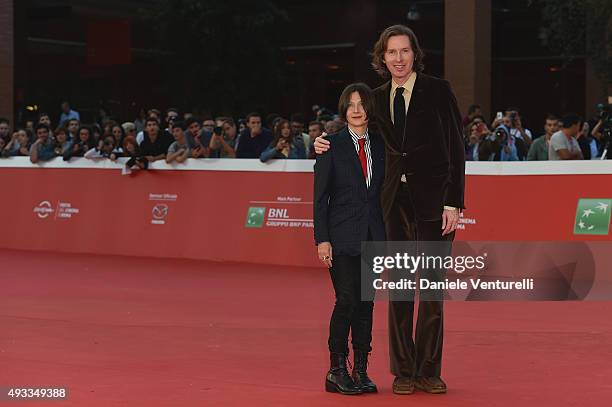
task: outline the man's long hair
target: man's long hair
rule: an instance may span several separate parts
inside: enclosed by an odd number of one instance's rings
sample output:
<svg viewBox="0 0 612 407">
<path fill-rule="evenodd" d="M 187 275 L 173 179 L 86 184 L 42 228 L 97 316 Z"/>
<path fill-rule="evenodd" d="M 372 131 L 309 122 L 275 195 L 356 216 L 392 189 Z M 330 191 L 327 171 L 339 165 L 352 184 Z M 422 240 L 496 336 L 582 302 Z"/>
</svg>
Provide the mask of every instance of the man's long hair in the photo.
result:
<svg viewBox="0 0 612 407">
<path fill-rule="evenodd" d="M 385 79 L 390 77 L 390 73 L 385 64 L 384 58 L 387 48 L 389 37 L 404 35 L 408 37 L 414 54 L 413 70 L 418 73 L 423 72 L 424 68 L 423 60 L 425 55 L 419 44 L 418 40 L 414 32 L 409 27 L 402 25 L 393 25 L 384 30 L 375 44 L 371 53 L 372 59 L 371 65 L 378 74 Z"/>
</svg>

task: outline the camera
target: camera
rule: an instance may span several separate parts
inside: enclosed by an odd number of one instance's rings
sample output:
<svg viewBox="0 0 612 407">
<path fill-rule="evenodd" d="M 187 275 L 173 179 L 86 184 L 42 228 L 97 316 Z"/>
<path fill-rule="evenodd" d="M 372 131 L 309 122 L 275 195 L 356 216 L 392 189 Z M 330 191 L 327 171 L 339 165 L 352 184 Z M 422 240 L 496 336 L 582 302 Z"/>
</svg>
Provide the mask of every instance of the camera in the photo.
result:
<svg viewBox="0 0 612 407">
<path fill-rule="evenodd" d="M 599 118 L 602 122 L 605 127 L 606 123 L 609 126 L 611 123 L 610 110 L 611 112 L 612 105 L 597 104 L 597 109 L 599 116 Z"/>
<path fill-rule="evenodd" d="M 220 136 L 223 134 L 223 130 L 222 127 L 219 126 L 215 126 L 213 130 L 213 134 Z"/>
<path fill-rule="evenodd" d="M 599 115 L 599 119 L 602 123 L 601 128 L 602 137 L 601 137 L 600 141 L 603 147 L 603 152 L 601 158 L 603 160 L 607 158 L 608 152 L 610 148 L 611 143 L 612 139 L 612 117 L 610 113 L 612 109 L 612 105 L 597 104 L 597 110 Z"/>
<path fill-rule="evenodd" d="M 508 141 L 507 138 L 508 138 L 508 134 L 506 130 L 505 129 L 500 127 L 495 132 L 495 139 L 499 139 L 502 145 L 506 145 Z"/>
</svg>

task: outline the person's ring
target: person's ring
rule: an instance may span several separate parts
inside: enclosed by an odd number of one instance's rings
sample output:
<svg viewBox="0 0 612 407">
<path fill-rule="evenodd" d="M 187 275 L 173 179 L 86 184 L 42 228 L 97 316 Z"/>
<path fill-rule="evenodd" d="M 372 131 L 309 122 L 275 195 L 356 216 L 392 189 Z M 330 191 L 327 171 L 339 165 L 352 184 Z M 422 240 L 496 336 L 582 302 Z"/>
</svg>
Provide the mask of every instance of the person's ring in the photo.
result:
<svg viewBox="0 0 612 407">
<path fill-rule="evenodd" d="M 327 255 L 325 256 L 324 256 L 322 260 L 327 260 L 331 257 Z"/>
</svg>

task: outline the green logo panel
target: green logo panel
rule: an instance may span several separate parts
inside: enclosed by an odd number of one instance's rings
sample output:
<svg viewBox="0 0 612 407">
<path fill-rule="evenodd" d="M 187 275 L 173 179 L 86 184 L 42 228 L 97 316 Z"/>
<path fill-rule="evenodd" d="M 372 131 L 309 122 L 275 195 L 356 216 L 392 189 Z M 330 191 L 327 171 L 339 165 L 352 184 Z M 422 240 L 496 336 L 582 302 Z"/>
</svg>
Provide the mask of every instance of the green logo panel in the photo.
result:
<svg viewBox="0 0 612 407">
<path fill-rule="evenodd" d="M 252 228 L 261 228 L 263 224 L 265 212 L 265 207 L 249 207 L 245 224 L 245 227 Z"/>
<path fill-rule="evenodd" d="M 612 199 L 579 199 L 576 214 L 574 229 L 574 234 L 579 235 L 608 235 L 611 217 L 610 215 L 612 207 Z"/>
</svg>

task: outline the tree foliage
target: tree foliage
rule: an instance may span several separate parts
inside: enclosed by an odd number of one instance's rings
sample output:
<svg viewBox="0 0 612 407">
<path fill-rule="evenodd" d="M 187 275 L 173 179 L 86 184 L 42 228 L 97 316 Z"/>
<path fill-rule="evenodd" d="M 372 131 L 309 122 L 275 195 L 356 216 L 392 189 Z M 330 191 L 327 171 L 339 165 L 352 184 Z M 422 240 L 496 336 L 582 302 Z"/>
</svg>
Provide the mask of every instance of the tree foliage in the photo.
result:
<svg viewBox="0 0 612 407">
<path fill-rule="evenodd" d="M 549 45 L 555 52 L 559 52 L 569 62 L 577 56 L 585 56 L 591 59 L 597 75 L 607 84 L 612 83 L 612 1 L 608 0 L 538 0 L 543 6 L 543 16 L 549 36 Z"/>
</svg>

